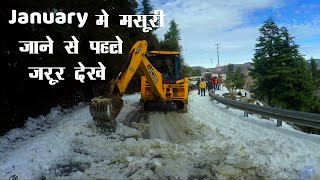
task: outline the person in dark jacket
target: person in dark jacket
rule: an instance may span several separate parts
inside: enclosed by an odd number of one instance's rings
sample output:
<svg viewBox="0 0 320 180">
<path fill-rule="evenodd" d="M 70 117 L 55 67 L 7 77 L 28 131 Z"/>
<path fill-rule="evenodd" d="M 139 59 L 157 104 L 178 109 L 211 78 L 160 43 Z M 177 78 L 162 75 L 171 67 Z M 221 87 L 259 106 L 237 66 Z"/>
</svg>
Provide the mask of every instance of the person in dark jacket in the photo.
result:
<svg viewBox="0 0 320 180">
<path fill-rule="evenodd" d="M 164 76 L 164 74 L 168 74 L 169 76 L 169 69 L 165 61 L 162 61 L 162 64 L 159 70 L 160 70 L 160 71 Z"/>
<path fill-rule="evenodd" d="M 197 81 L 196 88 L 197 86 L 198 91 L 198 95 L 200 95 L 200 78 L 198 78 Z"/>
<path fill-rule="evenodd" d="M 212 90 L 213 88 L 213 84 L 210 78 L 208 78 L 207 83 L 207 87 L 208 91 Z"/>
</svg>

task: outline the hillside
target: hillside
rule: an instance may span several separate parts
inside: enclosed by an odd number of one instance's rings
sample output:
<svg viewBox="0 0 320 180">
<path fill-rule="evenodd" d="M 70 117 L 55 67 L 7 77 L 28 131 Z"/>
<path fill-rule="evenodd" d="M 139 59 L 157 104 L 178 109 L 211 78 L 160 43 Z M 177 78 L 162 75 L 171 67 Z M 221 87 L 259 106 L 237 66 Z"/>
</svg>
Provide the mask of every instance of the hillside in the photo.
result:
<svg viewBox="0 0 320 180">
<path fill-rule="evenodd" d="M 248 63 L 240 64 L 234 64 L 235 68 L 241 67 L 239 68 L 241 68 L 241 72 L 245 74 L 248 70 L 249 69 L 252 67 L 250 62 L 246 62 Z M 194 70 L 198 69 L 202 72 L 200 73 L 209 72 L 216 72 L 217 70 L 217 68 L 206 68 L 199 66 L 193 66 L 192 69 Z M 221 70 L 220 72 L 225 73 L 226 71 L 226 66 L 221 66 L 221 68 L 220 66 Z"/>
<path fill-rule="evenodd" d="M 249 71 L 252 67 L 251 63 L 249 62 L 247 62 L 243 64 L 234 64 L 235 69 L 237 69 L 239 67 L 241 68 L 241 72 L 245 75 L 245 84 L 244 89 L 249 90 L 251 90 L 250 89 L 251 84 L 252 86 L 253 80 L 251 76 L 249 76 Z M 200 69 L 201 73 L 208 72 L 217 72 L 217 68 L 205 68 L 200 66 L 191 67 L 194 69 Z M 226 73 L 226 66 L 221 66 L 221 73 Z M 320 69 L 320 59 L 316 59 L 316 61 L 318 65 L 318 69 Z M 307 60 L 307 63 L 310 63 L 310 60 Z"/>
<path fill-rule="evenodd" d="M 247 75 L 250 68 L 252 68 L 251 62 L 245 62 L 247 63 L 239 64 L 234 64 L 235 69 L 237 69 L 239 67 L 241 68 L 241 72 L 246 75 Z M 209 72 L 216 72 L 217 70 L 217 68 L 206 68 L 199 66 L 195 66 L 191 67 L 195 70 L 196 69 L 198 69 L 202 72 L 200 73 Z M 221 71 L 219 72 L 225 73 L 226 71 L 226 66 L 221 66 Z M 316 63 L 318 64 L 318 69 L 320 69 L 320 59 L 316 59 Z M 307 60 L 307 63 L 310 63 L 310 60 Z"/>
</svg>

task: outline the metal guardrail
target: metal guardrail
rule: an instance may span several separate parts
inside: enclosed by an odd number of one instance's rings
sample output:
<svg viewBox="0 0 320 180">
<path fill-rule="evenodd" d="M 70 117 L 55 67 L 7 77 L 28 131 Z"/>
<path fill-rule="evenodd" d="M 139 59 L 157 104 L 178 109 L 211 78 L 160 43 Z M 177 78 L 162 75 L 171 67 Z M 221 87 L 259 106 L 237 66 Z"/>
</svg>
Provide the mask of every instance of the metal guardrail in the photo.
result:
<svg viewBox="0 0 320 180">
<path fill-rule="evenodd" d="M 244 116 L 248 118 L 248 113 L 258 114 L 261 115 L 277 119 L 277 126 L 281 126 L 281 124 L 282 120 L 305 126 L 311 127 L 315 128 L 320 129 L 320 114 L 294 111 L 276 108 L 263 106 L 260 106 L 239 101 L 231 100 L 226 98 L 220 97 L 216 95 L 211 91 L 209 94 L 211 98 L 227 106 L 227 108 L 232 107 L 239 109 L 244 110 Z"/>
</svg>

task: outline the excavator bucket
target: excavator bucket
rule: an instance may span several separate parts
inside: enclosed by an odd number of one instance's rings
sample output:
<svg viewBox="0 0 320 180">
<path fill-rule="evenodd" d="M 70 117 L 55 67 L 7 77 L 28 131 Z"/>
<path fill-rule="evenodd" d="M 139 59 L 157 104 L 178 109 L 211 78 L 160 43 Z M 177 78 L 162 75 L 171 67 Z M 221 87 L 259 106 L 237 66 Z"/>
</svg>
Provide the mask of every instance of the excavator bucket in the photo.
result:
<svg viewBox="0 0 320 180">
<path fill-rule="evenodd" d="M 113 95 L 113 92 L 116 85 L 118 81 L 113 79 L 109 81 L 109 91 L 108 95 L 96 97 L 91 100 L 90 107 L 90 113 L 93 118 L 94 121 L 96 126 L 100 132 L 104 133 L 108 133 L 113 132 L 116 130 L 116 118 L 120 112 L 123 107 L 123 101 L 120 95 Z"/>
<path fill-rule="evenodd" d="M 120 112 L 123 106 L 123 101 L 120 96 L 108 96 L 110 97 L 103 96 L 99 96 L 101 97 L 96 97 L 91 100 L 90 108 L 90 112 L 96 125 L 100 132 L 104 133 L 113 132 L 116 130 L 116 118 Z"/>
</svg>

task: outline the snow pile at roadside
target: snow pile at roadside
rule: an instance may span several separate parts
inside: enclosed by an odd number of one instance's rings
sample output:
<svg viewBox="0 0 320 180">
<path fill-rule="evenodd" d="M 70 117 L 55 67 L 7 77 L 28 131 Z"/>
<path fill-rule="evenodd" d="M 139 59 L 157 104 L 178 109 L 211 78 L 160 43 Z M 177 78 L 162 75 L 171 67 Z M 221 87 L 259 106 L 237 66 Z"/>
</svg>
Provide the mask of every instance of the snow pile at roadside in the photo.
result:
<svg viewBox="0 0 320 180">
<path fill-rule="evenodd" d="M 0 177 L 8 179 L 10 177 L 19 174 L 18 177 L 24 179 L 38 177 L 41 172 L 50 168 L 50 165 L 64 159 L 69 153 L 70 140 L 75 131 L 77 133 L 78 126 L 86 122 L 88 118 L 88 106 L 80 105 L 70 113 L 70 111 L 62 112 L 60 107 L 53 108 L 47 116 L 41 116 L 37 118 L 29 118 L 23 129 L 18 128 L 12 130 L 2 137 L 0 137 L 1 146 L 0 147 L 0 160 L 1 164 L 0 169 Z"/>
<path fill-rule="evenodd" d="M 274 122 L 260 119 L 253 116 L 244 119 L 242 110 L 226 109 L 224 105 L 210 101 L 209 95 L 202 97 L 193 92 L 189 96 L 189 113 L 182 115 L 191 121 L 191 129 L 184 129 L 185 134 L 197 137 L 188 141 L 173 143 L 158 139 L 143 139 L 141 130 L 126 126 L 121 123 L 125 121 L 129 112 L 139 109 L 140 94 L 124 96 L 124 107 L 118 117 L 118 124 L 116 132 L 109 136 L 99 134 L 93 122 L 89 112 L 88 106 L 80 106 L 67 112 L 61 112 L 60 108 L 53 109 L 49 115 L 30 120 L 25 128 L 12 130 L 0 139 L 0 177 L 5 180 L 14 177 L 21 179 L 151 179 L 250 179 L 297 179 L 301 170 L 310 167 L 317 173 L 320 166 L 320 137 L 299 132 L 286 125 L 277 129 Z M 184 121 L 183 117 L 176 121 Z"/>
<path fill-rule="evenodd" d="M 213 149 L 199 141 L 191 142 L 180 145 L 159 140 L 143 139 L 139 130 L 125 126 L 119 123 L 116 132 L 110 136 L 106 136 L 98 133 L 89 113 L 87 106 L 75 109 L 71 112 L 66 114 L 62 113 L 58 110 L 54 116 L 57 120 L 51 128 L 44 129 L 42 133 L 37 132 L 28 139 L 22 142 L 16 143 L 15 148 L 2 149 L 1 154 L 0 177 L 6 179 L 12 178 L 25 179 L 97 179 L 97 178 L 124 179 L 128 178 L 135 179 L 155 178 L 157 179 L 199 177 L 213 178 L 215 169 L 219 162 L 223 160 L 226 155 L 219 149 Z M 136 110 L 140 95 L 136 95 L 124 97 L 125 106 L 122 112 L 120 113 L 119 118 L 125 118 L 125 114 L 131 110 Z M 186 133 L 192 133 L 199 134 L 210 131 L 201 124 L 194 124 L 191 130 L 186 130 Z M 27 126 L 16 134 L 17 138 L 20 134 L 29 133 L 33 134 Z M 39 117 L 38 122 L 49 120 L 54 112 L 45 117 Z M 4 139 L 15 131 L 13 131 L 2 137 Z M 9 147 L 10 143 L 5 146 Z M 210 156 L 213 154 L 217 156 Z"/>
<path fill-rule="evenodd" d="M 265 169 L 267 174 L 274 175 L 271 177 L 283 179 L 296 179 L 300 172 L 306 168 L 312 169 L 312 171 L 317 171 L 318 176 L 320 177 L 320 147 L 320 136 L 308 134 L 294 130 L 293 128 L 284 122 L 282 127 L 276 127 L 276 124 L 274 120 L 259 119 L 258 117 L 249 115 L 249 118 L 243 117 L 243 111 L 230 108 L 231 109 L 225 109 L 225 105 L 216 103 L 215 101 L 210 101 L 210 96 L 201 97 L 195 93 L 194 93 L 189 96 L 191 101 L 190 104 L 190 112 L 194 117 L 195 120 L 205 124 L 213 130 L 218 131 L 224 139 L 224 142 L 215 141 L 219 144 L 233 147 L 234 153 L 230 153 L 229 156 L 237 164 L 239 163 L 236 156 L 243 156 L 239 159 L 253 161 L 256 165 L 260 165 Z M 222 94 L 228 91 L 225 89 L 222 91 L 216 91 L 216 94 Z"/>
</svg>

